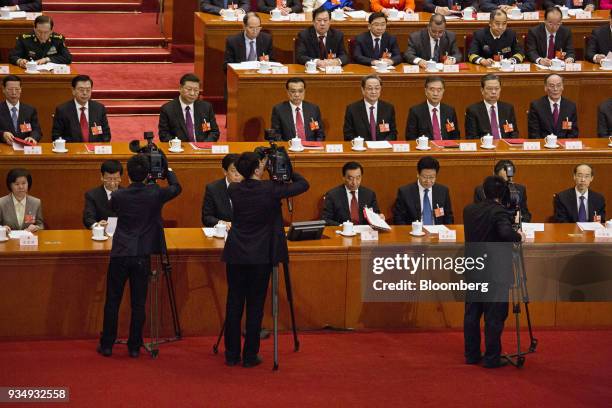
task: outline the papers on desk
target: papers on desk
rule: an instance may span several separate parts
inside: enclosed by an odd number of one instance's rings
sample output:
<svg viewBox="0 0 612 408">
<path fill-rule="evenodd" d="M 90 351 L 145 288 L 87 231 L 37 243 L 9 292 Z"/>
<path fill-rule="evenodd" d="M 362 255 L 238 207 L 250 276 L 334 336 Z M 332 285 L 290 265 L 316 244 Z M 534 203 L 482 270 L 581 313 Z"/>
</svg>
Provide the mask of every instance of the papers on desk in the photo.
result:
<svg viewBox="0 0 612 408">
<path fill-rule="evenodd" d="M 431 234 L 438 234 L 446 232 L 450 231 L 449 230 L 446 226 L 442 225 L 423 225 L 424 229 Z"/>
<path fill-rule="evenodd" d="M 365 11 L 361 10 L 357 11 L 348 11 L 344 13 L 346 14 L 353 19 L 362 20 L 366 19 L 369 15 L 370 14 Z"/>
<path fill-rule="evenodd" d="M 23 230 L 12 230 L 11 232 L 10 230 L 9 237 L 11 239 L 19 239 L 23 237 L 29 236 L 33 236 L 33 234 L 31 232 Z"/>
<path fill-rule="evenodd" d="M 36 70 L 39 71 L 57 71 L 57 73 L 64 73 L 68 74 L 70 73 L 70 69 L 68 65 L 64 64 L 58 64 L 50 62 L 49 63 L 37 65 Z"/>
<path fill-rule="evenodd" d="M 385 140 L 383 141 L 365 141 L 367 148 L 372 149 L 392 149 L 392 146 L 390 142 Z"/>
<path fill-rule="evenodd" d="M 4 20 L 21 19 L 25 19 L 26 17 L 26 12 L 24 11 L 12 11 L 9 13 L 9 17 L 0 17 L 0 20 Z"/>
<path fill-rule="evenodd" d="M 379 214 L 375 213 L 371 208 L 364 207 L 364 215 L 368 222 L 371 227 L 375 229 L 387 231 L 391 231 L 391 228 L 386 221 L 381 218 Z"/>
<path fill-rule="evenodd" d="M 576 222 L 577 226 L 582 230 L 580 231 L 594 231 L 606 228 L 604 226 L 604 225 L 598 222 Z"/>
<path fill-rule="evenodd" d="M 447 15 L 446 17 L 445 15 L 445 20 L 449 21 L 450 20 L 461 20 L 461 16 L 457 15 Z"/>
<path fill-rule="evenodd" d="M 12 145 L 13 150 L 16 151 L 23 151 L 24 149 L 24 145 L 20 144 L 16 142 L 13 142 Z"/>
<path fill-rule="evenodd" d="M 522 223 L 521 226 L 522 231 L 526 234 L 528 233 L 535 232 L 543 232 L 544 230 L 544 223 Z"/>
<path fill-rule="evenodd" d="M 235 70 L 258 70 L 260 66 L 260 62 L 258 61 L 243 61 L 245 62 L 237 63 L 229 63 L 228 65 L 232 67 Z M 270 67 L 279 67 L 283 66 L 283 64 L 278 62 L 269 62 Z"/>
</svg>

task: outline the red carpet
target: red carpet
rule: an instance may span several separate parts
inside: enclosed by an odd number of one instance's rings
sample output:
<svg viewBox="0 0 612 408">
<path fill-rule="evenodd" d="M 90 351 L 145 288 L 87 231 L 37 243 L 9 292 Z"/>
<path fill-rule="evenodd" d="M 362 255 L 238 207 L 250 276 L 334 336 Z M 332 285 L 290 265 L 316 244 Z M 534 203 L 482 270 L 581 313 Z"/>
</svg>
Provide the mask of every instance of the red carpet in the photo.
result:
<svg viewBox="0 0 612 408">
<path fill-rule="evenodd" d="M 293 354 L 291 336 L 281 335 L 280 372 L 271 372 L 272 340 L 263 340 L 262 347 L 263 365 L 252 369 L 224 366 L 222 356 L 210 352 L 215 337 L 191 338 L 161 347 L 157 361 L 143 354 L 139 360 L 129 359 L 125 346 L 116 346 L 112 358 L 103 358 L 95 353 L 96 340 L 21 342 L 0 342 L 0 384 L 15 386 L 66 386 L 70 388 L 71 405 L 87 407 L 189 407 L 218 406 L 347 406 L 542 407 L 609 407 L 612 396 L 610 381 L 612 374 L 612 330 L 592 331 L 537 331 L 540 346 L 537 353 L 528 356 L 524 369 L 509 367 L 493 370 L 463 364 L 462 353 L 463 341 L 461 332 L 341 333 L 301 334 L 301 351 Z M 505 333 L 508 350 L 513 340 L 513 333 Z"/>
<path fill-rule="evenodd" d="M 54 29 L 58 32 L 66 36 L 68 45 L 75 45 L 72 39 L 89 38 L 111 38 L 115 39 L 126 38 L 136 39 L 141 38 L 162 38 L 160 25 L 155 23 L 156 17 L 156 13 L 51 13 L 47 13 L 52 16 L 54 20 Z"/>
</svg>

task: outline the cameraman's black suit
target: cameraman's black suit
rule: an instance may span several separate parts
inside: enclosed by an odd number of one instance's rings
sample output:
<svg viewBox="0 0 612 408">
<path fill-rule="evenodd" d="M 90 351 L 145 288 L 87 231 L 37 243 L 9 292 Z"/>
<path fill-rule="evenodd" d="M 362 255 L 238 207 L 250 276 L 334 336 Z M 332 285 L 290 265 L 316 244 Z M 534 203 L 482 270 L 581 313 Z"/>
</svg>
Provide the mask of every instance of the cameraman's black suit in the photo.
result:
<svg viewBox="0 0 612 408">
<path fill-rule="evenodd" d="M 139 182 L 133 182 L 126 188 L 113 192 L 111 200 L 111 208 L 118 216 L 117 228 L 114 234 L 107 277 L 107 286 L 103 328 L 100 344 L 102 348 L 112 348 L 117 336 L 117 323 L 119 308 L 126 280 L 130 280 L 131 319 L 128 343 L 128 350 L 138 350 L 142 343 L 142 331 L 145 319 L 145 308 L 147 289 L 147 280 L 150 269 L 150 254 L 160 254 L 165 242 L 161 212 L 164 203 L 179 195 L 181 191 L 181 187 L 174 172 L 169 171 L 167 177 L 169 187 L 163 188 L 155 184 L 146 184 Z"/>
<path fill-rule="evenodd" d="M 528 209 L 527 204 L 527 199 L 526 188 L 523 184 L 513 183 L 520 197 L 521 222 L 530 222 L 531 218 L 531 214 Z M 482 184 L 475 188 L 474 195 L 474 204 L 486 200 L 486 198 Z"/>
<path fill-rule="evenodd" d="M 249 363 L 256 359 L 259 349 L 261 324 L 268 283 L 273 265 L 288 262 L 288 249 L 283 224 L 281 199 L 298 195 L 308 190 L 309 184 L 303 177 L 294 172 L 291 184 L 283 184 L 267 180 L 246 179 L 239 183 L 230 183 L 228 192 L 233 204 L 233 220 L 222 256 L 222 261 L 226 263 L 228 288 L 225 329 L 225 352 L 226 360 L 235 362 L 240 359 L 240 325 L 245 302 L 247 306 L 245 343 L 242 354 L 243 361 Z"/>
<path fill-rule="evenodd" d="M 485 320 L 485 346 L 484 365 L 488 367 L 495 367 L 500 364 L 501 344 L 501 337 L 508 312 L 508 291 L 513 281 L 512 264 L 512 248 L 490 245 L 490 243 L 507 242 L 521 242 L 521 235 L 513 230 L 511 216 L 504 206 L 492 200 L 487 200 L 468 205 L 464 210 L 464 225 L 466 248 L 466 256 L 477 257 L 489 252 L 485 262 L 485 270 L 481 272 L 475 271 L 466 273 L 467 281 L 488 283 L 488 292 L 483 294 L 475 294 L 468 292 L 465 305 L 464 320 L 465 357 L 468 364 L 474 364 L 480 361 L 481 357 L 480 346 L 480 319 L 484 312 Z M 469 243 L 482 243 L 477 246 L 470 247 Z"/>
</svg>

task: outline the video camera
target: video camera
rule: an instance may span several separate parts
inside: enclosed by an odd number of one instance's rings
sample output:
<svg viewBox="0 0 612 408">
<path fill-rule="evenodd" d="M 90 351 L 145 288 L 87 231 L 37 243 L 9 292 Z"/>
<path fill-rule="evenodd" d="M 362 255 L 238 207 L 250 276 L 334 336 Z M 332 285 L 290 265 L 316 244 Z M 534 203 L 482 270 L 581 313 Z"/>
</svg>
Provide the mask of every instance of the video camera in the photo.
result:
<svg viewBox="0 0 612 408">
<path fill-rule="evenodd" d="M 159 179 L 166 179 L 168 168 L 168 162 L 165 155 L 153 142 L 154 132 L 144 132 L 144 138 L 148 143 L 144 146 L 140 146 L 140 142 L 137 140 L 132 140 L 129 144 L 129 148 L 132 152 L 145 155 L 148 159 L 149 163 L 149 173 L 146 180 L 151 183 L 155 183 Z"/>
<path fill-rule="evenodd" d="M 270 141 L 270 147 L 265 147 L 261 146 L 256 148 L 255 151 L 259 156 L 260 160 L 267 158 L 266 168 L 270 176 L 271 180 L 278 182 L 285 183 L 290 181 L 292 177 L 292 167 L 287 150 L 283 147 L 278 147 L 274 142 Z"/>
<path fill-rule="evenodd" d="M 506 188 L 502 197 L 501 203 L 509 210 L 513 212 L 513 220 L 515 219 L 516 213 L 520 211 L 521 207 L 521 196 L 513 180 L 515 172 L 514 166 L 510 164 L 506 164 L 504 167 L 508 180 L 506 184 Z M 518 225 L 513 225 L 517 230 L 520 226 L 520 218 Z"/>
</svg>

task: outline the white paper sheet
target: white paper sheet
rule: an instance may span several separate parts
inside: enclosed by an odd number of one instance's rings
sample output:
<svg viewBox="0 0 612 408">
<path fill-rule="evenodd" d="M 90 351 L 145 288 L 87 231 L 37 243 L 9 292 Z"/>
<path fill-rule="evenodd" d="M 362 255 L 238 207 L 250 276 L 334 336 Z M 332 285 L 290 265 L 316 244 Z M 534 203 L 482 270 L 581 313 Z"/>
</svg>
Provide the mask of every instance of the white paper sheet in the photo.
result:
<svg viewBox="0 0 612 408">
<path fill-rule="evenodd" d="M 24 236 L 31 236 L 33 235 L 31 232 L 23 230 L 12 230 L 11 232 L 10 230 L 9 237 L 11 239 L 19 239 Z"/>
<path fill-rule="evenodd" d="M 366 11 L 361 10 L 357 11 L 349 11 L 344 13 L 346 14 L 353 19 L 361 19 L 361 20 L 365 19 L 368 14 Z"/>
<path fill-rule="evenodd" d="M 364 207 L 364 211 L 368 222 L 373 228 L 388 231 L 392 229 L 385 220 L 384 220 L 376 213 L 370 208 Z"/>
<path fill-rule="evenodd" d="M 605 228 L 601 223 L 597 222 L 577 222 L 578 227 L 583 231 L 594 231 L 596 230 Z"/>
<path fill-rule="evenodd" d="M 107 225 L 105 229 L 105 231 L 107 235 L 112 237 L 113 236 L 116 229 L 118 217 L 109 217 L 107 220 Z"/>
<path fill-rule="evenodd" d="M 423 225 L 423 228 L 428 232 L 432 234 L 438 234 L 441 232 L 445 232 L 450 230 L 445 226 L 443 225 Z"/>
<path fill-rule="evenodd" d="M 536 232 L 543 232 L 544 230 L 544 223 L 522 223 L 521 226 L 522 231 L 526 233 L 531 231 Z"/>
<path fill-rule="evenodd" d="M 384 141 L 365 141 L 367 148 L 372 149 L 390 149 L 393 147 L 392 146 L 388 141 L 384 140 Z"/>
</svg>

